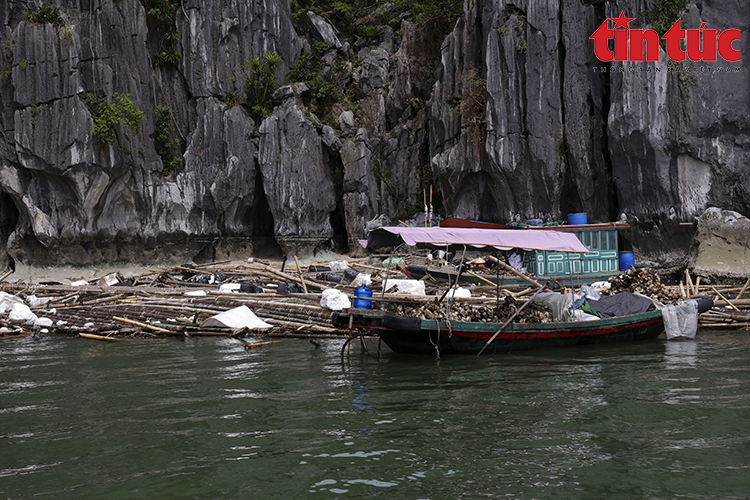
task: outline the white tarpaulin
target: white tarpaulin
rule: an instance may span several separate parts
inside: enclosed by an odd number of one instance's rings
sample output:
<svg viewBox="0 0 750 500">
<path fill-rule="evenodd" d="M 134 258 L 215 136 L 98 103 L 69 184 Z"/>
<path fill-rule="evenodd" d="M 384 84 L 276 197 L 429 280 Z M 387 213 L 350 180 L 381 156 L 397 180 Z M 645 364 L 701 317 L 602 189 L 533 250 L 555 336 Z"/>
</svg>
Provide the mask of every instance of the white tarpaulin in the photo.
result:
<svg viewBox="0 0 750 500">
<path fill-rule="evenodd" d="M 209 326 L 226 327 L 234 329 L 246 328 L 251 329 L 263 329 L 272 328 L 272 325 L 265 322 L 256 316 L 248 307 L 243 305 L 221 313 L 211 317 L 204 322 L 202 326 Z"/>
</svg>

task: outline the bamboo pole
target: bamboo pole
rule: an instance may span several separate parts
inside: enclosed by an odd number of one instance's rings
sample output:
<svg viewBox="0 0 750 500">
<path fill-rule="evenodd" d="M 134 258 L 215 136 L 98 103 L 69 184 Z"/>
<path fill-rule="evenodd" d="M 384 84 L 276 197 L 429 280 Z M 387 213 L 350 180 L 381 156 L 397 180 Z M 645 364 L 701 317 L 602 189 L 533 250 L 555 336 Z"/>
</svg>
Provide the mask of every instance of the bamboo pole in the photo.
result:
<svg viewBox="0 0 750 500">
<path fill-rule="evenodd" d="M 296 282 L 302 284 L 305 282 L 301 278 L 291 275 L 287 273 L 281 273 L 280 271 L 273 269 L 271 266 L 265 265 L 263 269 L 279 278 L 283 278 L 284 280 Z M 318 289 L 323 290 L 327 288 L 322 285 L 315 283 L 309 283 Z M 301 277 L 301 270 L 298 266 L 298 272 Z"/>
<path fill-rule="evenodd" d="M 685 269 L 685 279 L 687 291 L 690 296 L 694 295 L 693 294 L 693 283 L 688 269 Z"/>
<path fill-rule="evenodd" d="M 740 298 L 744 292 L 745 292 L 750 284 L 750 278 L 748 278 L 744 285 L 741 289 L 740 291 L 735 298 L 735 300 Z"/>
<path fill-rule="evenodd" d="M 734 303 L 729 300 L 720 293 L 715 287 L 711 286 L 712 290 L 722 299 L 729 305 L 738 312 L 741 312 Z"/>
<path fill-rule="evenodd" d="M 3 340 L 20 338 L 29 336 L 33 332 L 23 332 L 23 333 L 10 336 L 0 335 L 0 340 Z"/>
<path fill-rule="evenodd" d="M 700 324 L 698 328 L 705 329 L 747 329 L 750 327 L 750 323 L 716 323 L 714 324 Z"/>
<path fill-rule="evenodd" d="M 542 286 L 541 284 L 522 273 L 491 255 L 489 255 L 488 258 L 499 265 L 504 269 L 514 274 L 532 284 L 537 288 L 541 288 Z"/>
<path fill-rule="evenodd" d="M 123 341 L 123 339 L 116 338 L 93 334 L 83 333 L 81 333 L 77 334 L 81 337 L 91 339 L 103 341 L 118 342 Z"/>
<path fill-rule="evenodd" d="M 485 278 L 467 269 L 466 273 L 480 280 L 481 281 L 494 287 L 496 284 Z"/>
<path fill-rule="evenodd" d="M 255 349 L 259 347 L 268 345 L 276 343 L 282 342 L 285 340 L 274 340 L 276 341 L 271 341 L 256 343 L 245 343 L 245 348 L 246 350 Z"/>
<path fill-rule="evenodd" d="M 516 311 L 493 335 L 485 344 L 477 355 L 478 358 L 486 348 L 502 331 L 527 305 L 532 302 L 535 297 L 543 290 L 547 287 L 545 286 L 538 289 L 535 294 Z"/>
<path fill-rule="evenodd" d="M 305 281 L 303 277 L 301 269 L 298 260 L 297 256 L 295 255 L 294 257 L 296 265 L 297 272 L 299 276 L 300 281 L 302 285 L 304 294 L 307 294 L 307 289 Z"/>
<path fill-rule="evenodd" d="M 120 317 L 114 316 L 112 318 L 114 320 L 131 324 L 145 328 L 150 329 L 154 331 L 165 333 L 174 333 L 169 330 L 144 323 Z"/>
<path fill-rule="evenodd" d="M 9 269 L 1 278 L 0 276 L 0 282 L 4 280 L 15 271 L 13 269 Z"/>
</svg>

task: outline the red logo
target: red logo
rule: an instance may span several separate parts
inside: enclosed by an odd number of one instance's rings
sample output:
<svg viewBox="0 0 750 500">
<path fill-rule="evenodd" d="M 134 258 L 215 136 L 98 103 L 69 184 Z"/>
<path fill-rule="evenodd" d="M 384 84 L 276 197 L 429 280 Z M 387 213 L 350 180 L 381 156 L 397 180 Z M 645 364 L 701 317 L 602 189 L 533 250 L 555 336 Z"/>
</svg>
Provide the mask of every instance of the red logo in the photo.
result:
<svg viewBox="0 0 750 500">
<path fill-rule="evenodd" d="M 608 18 L 590 37 L 594 42 L 595 55 L 601 61 L 643 61 L 645 56 L 645 61 L 659 61 L 659 34 L 654 30 L 630 29 L 628 25 L 634 18 L 626 18 L 623 11 L 618 18 Z M 733 48 L 732 43 L 741 39 L 741 32 L 737 29 L 717 30 L 705 29 L 706 22 L 698 29 L 682 29 L 679 18 L 661 38 L 666 41 L 666 53 L 672 61 L 683 61 L 687 58 L 691 61 L 717 61 L 718 57 L 730 62 L 740 61 L 740 51 Z M 610 21 L 614 21 L 614 27 L 610 29 Z M 610 40 L 614 41 L 612 45 L 613 51 L 610 47 Z"/>
</svg>

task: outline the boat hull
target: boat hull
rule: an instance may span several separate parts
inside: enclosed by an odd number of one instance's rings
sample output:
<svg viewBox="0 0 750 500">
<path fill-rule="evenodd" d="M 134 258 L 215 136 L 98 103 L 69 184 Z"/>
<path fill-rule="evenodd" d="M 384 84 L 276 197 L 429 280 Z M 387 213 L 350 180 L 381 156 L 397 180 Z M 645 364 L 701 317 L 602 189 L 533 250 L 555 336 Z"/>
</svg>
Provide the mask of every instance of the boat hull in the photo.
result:
<svg viewBox="0 0 750 500">
<path fill-rule="evenodd" d="M 654 339 L 665 330 L 660 310 L 631 316 L 588 321 L 561 323 L 513 323 L 501 330 L 483 352 L 488 353 L 507 353 L 520 350 L 557 348 L 621 342 L 629 342 Z M 352 327 L 368 328 L 376 332 L 394 352 L 409 354 L 435 354 L 436 350 L 443 354 L 477 354 L 500 328 L 501 324 L 487 323 L 448 322 L 384 315 L 378 320 L 373 315 L 366 318 L 352 316 Z M 349 314 L 339 314 L 339 324 L 348 323 Z"/>
</svg>

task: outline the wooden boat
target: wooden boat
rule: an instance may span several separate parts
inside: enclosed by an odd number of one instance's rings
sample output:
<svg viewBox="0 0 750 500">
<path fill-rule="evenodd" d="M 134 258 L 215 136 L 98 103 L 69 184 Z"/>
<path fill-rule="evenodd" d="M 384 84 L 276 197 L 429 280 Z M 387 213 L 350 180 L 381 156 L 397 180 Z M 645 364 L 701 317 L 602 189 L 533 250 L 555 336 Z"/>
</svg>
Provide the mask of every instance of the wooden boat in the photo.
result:
<svg viewBox="0 0 750 500">
<path fill-rule="evenodd" d="M 653 339 L 664 331 L 664 323 L 661 311 L 652 311 L 589 321 L 538 323 L 512 323 L 515 314 L 503 324 L 440 320 L 390 315 L 381 311 L 350 309 L 344 313 L 333 313 L 332 320 L 334 325 L 351 329 L 357 328 L 376 333 L 394 352 L 414 354 L 434 354 L 436 350 L 442 354 L 477 354 L 483 351 L 505 353 L 515 350 L 572 346 Z M 522 248 L 536 251 L 565 253 L 569 255 L 587 253 L 588 249 L 574 234 L 549 231 L 525 231 L 501 229 L 466 228 L 418 228 L 384 227 L 369 233 L 366 247 L 393 246 L 404 244 L 429 248 L 457 248 L 470 246 L 477 248 L 504 250 L 512 248 Z"/>
<path fill-rule="evenodd" d="M 519 350 L 578 346 L 618 342 L 627 342 L 654 339 L 665 330 L 662 315 L 658 310 L 634 315 L 589 321 L 545 323 L 511 323 L 502 328 L 502 324 L 428 320 L 411 317 L 395 316 L 376 311 L 350 309 L 346 312 L 333 313 L 334 326 L 364 329 L 376 334 L 395 352 L 410 354 L 435 354 L 437 350 L 441 354 L 479 354 L 483 349 L 487 353 L 507 353 Z M 484 347 L 491 338 L 490 344 Z"/>
</svg>

